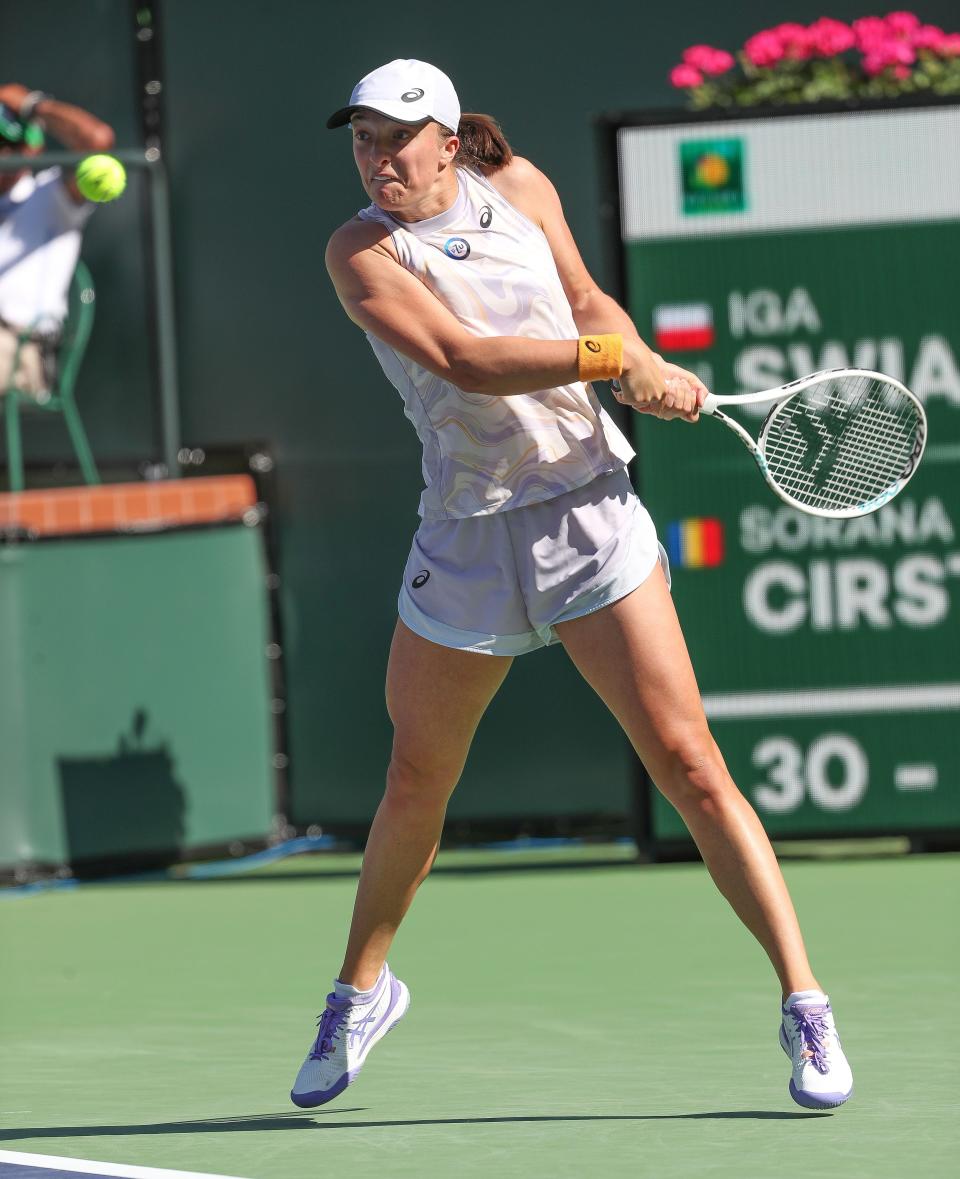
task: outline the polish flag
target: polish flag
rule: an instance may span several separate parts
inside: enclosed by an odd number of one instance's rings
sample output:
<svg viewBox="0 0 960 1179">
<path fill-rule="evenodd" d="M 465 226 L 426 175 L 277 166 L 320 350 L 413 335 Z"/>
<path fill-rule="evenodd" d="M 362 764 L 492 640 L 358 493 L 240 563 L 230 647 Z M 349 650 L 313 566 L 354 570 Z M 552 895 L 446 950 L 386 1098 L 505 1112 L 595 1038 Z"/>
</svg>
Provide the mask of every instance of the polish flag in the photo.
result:
<svg viewBox="0 0 960 1179">
<path fill-rule="evenodd" d="M 691 351 L 709 349 L 715 342 L 712 309 L 707 303 L 661 304 L 654 308 L 653 317 L 654 334 L 657 350 L 665 352 Z"/>
</svg>

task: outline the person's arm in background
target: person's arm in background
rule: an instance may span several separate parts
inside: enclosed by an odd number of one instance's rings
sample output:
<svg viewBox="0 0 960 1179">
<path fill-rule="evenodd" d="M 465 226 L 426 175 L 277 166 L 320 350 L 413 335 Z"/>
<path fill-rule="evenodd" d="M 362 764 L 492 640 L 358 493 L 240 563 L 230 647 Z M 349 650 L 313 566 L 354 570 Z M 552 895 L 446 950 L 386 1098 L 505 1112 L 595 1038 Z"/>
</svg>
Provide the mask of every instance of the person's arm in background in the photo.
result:
<svg viewBox="0 0 960 1179">
<path fill-rule="evenodd" d="M 34 105 L 26 100 L 37 93 L 18 83 L 0 84 L 0 100 L 13 110 L 20 118 L 39 121 L 47 132 L 69 151 L 94 153 L 109 152 L 115 144 L 115 133 L 108 124 L 81 108 L 49 97 L 44 97 Z M 76 185 L 74 170 L 65 170 L 63 174 L 64 183 L 74 201 L 81 205 L 85 200 Z"/>
</svg>

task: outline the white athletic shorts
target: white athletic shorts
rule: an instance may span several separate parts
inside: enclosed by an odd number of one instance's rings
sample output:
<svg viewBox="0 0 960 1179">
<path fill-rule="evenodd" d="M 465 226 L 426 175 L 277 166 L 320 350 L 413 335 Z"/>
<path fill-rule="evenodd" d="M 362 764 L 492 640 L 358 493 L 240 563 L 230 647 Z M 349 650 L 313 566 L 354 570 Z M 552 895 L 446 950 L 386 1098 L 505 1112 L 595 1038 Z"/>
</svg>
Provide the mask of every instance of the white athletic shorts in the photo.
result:
<svg viewBox="0 0 960 1179">
<path fill-rule="evenodd" d="M 415 633 L 445 647 L 513 657 L 558 641 L 554 624 L 587 615 L 629 594 L 647 579 L 659 560 L 669 583 L 669 564 L 651 518 L 635 494 L 625 468 L 600 477 L 585 486 L 537 504 L 483 516 L 420 522 L 406 566 L 398 603 L 400 618 Z"/>
</svg>

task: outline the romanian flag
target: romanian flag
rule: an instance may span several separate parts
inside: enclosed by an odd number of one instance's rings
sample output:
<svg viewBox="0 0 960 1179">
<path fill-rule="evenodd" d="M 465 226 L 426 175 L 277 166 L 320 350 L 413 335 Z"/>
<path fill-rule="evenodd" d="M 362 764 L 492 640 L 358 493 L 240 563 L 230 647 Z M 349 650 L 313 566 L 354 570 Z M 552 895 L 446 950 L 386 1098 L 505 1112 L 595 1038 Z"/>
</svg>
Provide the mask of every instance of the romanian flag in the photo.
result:
<svg viewBox="0 0 960 1179">
<path fill-rule="evenodd" d="M 725 549 L 723 524 L 718 518 L 689 518 L 670 523 L 666 530 L 666 547 L 671 563 L 684 568 L 698 568 L 718 566 L 723 562 Z"/>
<path fill-rule="evenodd" d="M 709 350 L 715 342 L 712 308 L 707 303 L 685 303 L 681 304 L 662 304 L 655 307 L 653 313 L 654 336 L 657 349 L 666 352 Z"/>
</svg>

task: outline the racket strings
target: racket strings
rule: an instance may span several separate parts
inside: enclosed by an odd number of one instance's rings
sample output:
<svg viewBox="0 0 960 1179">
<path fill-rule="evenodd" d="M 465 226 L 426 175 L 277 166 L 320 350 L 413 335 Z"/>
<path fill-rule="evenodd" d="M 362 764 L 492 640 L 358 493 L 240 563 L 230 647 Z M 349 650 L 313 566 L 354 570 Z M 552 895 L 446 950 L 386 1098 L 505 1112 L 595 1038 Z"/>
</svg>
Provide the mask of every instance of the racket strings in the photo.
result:
<svg viewBox="0 0 960 1179">
<path fill-rule="evenodd" d="M 878 499 L 912 470 L 923 431 L 923 418 L 914 402 L 896 386 L 871 376 L 851 375 L 823 379 L 778 405 L 762 428 L 760 441 L 770 476 L 784 492 L 800 504 L 815 509 L 838 510 L 866 505 Z"/>
<path fill-rule="evenodd" d="M 904 475 L 915 446 L 910 424 L 888 414 L 874 414 L 865 420 L 862 414 L 849 422 L 838 437 L 820 436 L 811 441 L 810 433 L 795 428 L 792 438 L 781 428 L 780 435 L 766 451 L 772 475 L 791 496 L 810 506 L 829 508 L 843 508 L 871 502 Z M 807 424 L 813 417 L 808 411 L 800 421 Z M 833 423 L 838 420 L 833 409 Z"/>
</svg>

